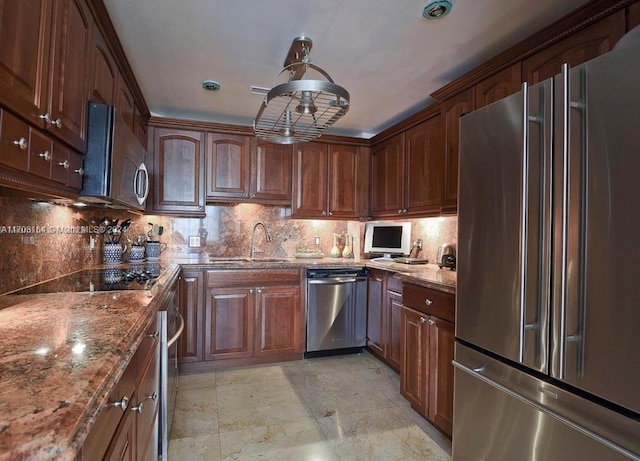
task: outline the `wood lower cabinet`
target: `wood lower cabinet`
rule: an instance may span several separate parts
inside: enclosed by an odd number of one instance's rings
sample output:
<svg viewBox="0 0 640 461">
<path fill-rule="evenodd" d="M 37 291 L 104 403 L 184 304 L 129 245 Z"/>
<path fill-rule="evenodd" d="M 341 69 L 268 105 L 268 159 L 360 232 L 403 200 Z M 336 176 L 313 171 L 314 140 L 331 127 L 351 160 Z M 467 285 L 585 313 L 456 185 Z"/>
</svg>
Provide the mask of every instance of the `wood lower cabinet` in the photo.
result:
<svg viewBox="0 0 640 461">
<path fill-rule="evenodd" d="M 293 159 L 293 200 L 292 217 L 309 218 L 356 219 L 365 213 L 363 205 L 364 201 L 362 189 L 363 173 L 366 168 L 363 161 L 364 154 L 358 146 L 327 144 L 316 142 L 297 144 Z"/>
<path fill-rule="evenodd" d="M 394 371 L 399 371 L 401 364 L 401 353 L 402 349 L 401 336 L 402 283 L 390 272 L 374 269 L 369 269 L 368 284 L 367 327 L 367 346 L 371 352 L 390 366 Z"/>
<path fill-rule="evenodd" d="M 402 353 L 400 372 L 401 393 L 410 403 L 412 407 L 445 434 L 451 437 L 453 414 L 453 375 L 454 331 L 455 295 L 411 284 L 403 283 L 403 304 L 401 318 L 401 331 Z"/>
<path fill-rule="evenodd" d="M 153 141 L 153 163 L 152 176 L 153 198 L 147 202 L 151 204 L 150 213 L 182 215 L 187 216 L 204 216 L 205 208 L 204 173 L 205 137 L 204 132 L 168 128 L 150 127 L 150 137 Z"/>
<path fill-rule="evenodd" d="M 552 77 L 560 73 L 563 64 L 567 63 L 571 66 L 576 66 L 605 53 L 611 50 L 615 44 L 625 32 L 625 12 L 622 10 L 611 15 L 551 46 L 522 61 L 522 69 L 523 79 L 532 85 Z"/>
<path fill-rule="evenodd" d="M 204 272 L 201 270 L 188 270 L 186 269 L 182 271 L 180 278 L 180 300 L 179 305 L 180 313 L 184 320 L 185 326 L 183 334 L 180 336 L 178 346 L 178 361 L 180 364 L 185 363 L 202 362 L 203 358 L 203 344 L 202 340 L 204 321 Z"/>
<path fill-rule="evenodd" d="M 198 270 L 184 268 L 180 278 L 180 311 L 185 321 L 185 331 L 181 338 L 178 349 L 179 364 L 182 370 L 205 370 L 223 366 L 243 365 L 301 358 L 304 350 L 304 277 L 299 269 L 221 270 Z"/>
</svg>

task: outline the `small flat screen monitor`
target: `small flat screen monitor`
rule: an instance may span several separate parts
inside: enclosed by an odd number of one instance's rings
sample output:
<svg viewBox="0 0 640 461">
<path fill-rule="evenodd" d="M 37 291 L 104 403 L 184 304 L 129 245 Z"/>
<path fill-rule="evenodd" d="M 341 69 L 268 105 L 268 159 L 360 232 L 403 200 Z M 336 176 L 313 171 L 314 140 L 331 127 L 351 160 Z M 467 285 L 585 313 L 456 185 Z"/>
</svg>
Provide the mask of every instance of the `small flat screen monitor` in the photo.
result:
<svg viewBox="0 0 640 461">
<path fill-rule="evenodd" d="M 392 261 L 392 256 L 401 256 L 408 255 L 411 250 L 411 222 L 371 222 L 366 224 L 364 249 L 364 253 L 383 255 L 375 260 Z"/>
</svg>

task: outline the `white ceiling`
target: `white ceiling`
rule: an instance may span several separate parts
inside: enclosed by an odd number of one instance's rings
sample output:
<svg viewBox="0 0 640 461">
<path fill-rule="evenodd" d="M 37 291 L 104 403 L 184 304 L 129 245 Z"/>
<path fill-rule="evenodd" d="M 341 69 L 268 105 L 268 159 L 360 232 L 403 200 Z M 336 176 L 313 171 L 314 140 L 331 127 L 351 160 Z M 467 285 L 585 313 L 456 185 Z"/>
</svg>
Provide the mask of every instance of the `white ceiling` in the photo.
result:
<svg viewBox="0 0 640 461">
<path fill-rule="evenodd" d="M 429 94 L 588 1 L 580 0 L 453 0 L 453 9 L 449 15 L 436 21 L 426 21 L 421 17 L 426 0 L 104 0 L 152 115 L 188 119 L 251 125 L 262 101 L 262 96 L 250 94 L 250 85 L 270 88 L 282 68 L 285 56 L 294 37 L 304 35 L 314 40 L 310 60 L 329 73 L 336 83 L 346 88 L 351 93 L 351 106 L 349 111 L 328 133 L 369 138 L 401 119 L 433 103 Z M 207 78 L 221 82 L 222 88 L 217 94 L 203 90 L 200 83 Z"/>
</svg>

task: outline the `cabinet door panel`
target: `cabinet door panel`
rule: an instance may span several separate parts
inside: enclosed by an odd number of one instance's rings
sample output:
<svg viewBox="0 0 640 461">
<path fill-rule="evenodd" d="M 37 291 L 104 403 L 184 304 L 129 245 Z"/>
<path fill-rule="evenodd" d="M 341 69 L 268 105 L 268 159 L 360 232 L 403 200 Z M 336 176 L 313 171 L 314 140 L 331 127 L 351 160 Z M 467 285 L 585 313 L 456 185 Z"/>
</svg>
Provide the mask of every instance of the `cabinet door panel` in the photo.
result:
<svg viewBox="0 0 640 461">
<path fill-rule="evenodd" d="M 257 303 L 257 325 L 259 330 L 256 336 L 256 355 L 260 356 L 272 353 L 293 352 L 302 352 L 300 293 L 299 286 L 259 288 L 258 292 Z"/>
<path fill-rule="evenodd" d="M 627 8 L 628 11 L 627 16 L 627 32 L 640 24 L 640 2 L 636 2 Z"/>
<path fill-rule="evenodd" d="M 388 335 L 387 348 L 387 359 L 390 365 L 397 371 L 400 369 L 402 357 L 402 342 L 401 338 L 402 332 L 402 294 L 393 291 L 387 290 L 387 299 L 386 303 L 387 309 L 387 331 Z"/>
<path fill-rule="evenodd" d="M 153 191 L 154 189 L 153 206 L 155 212 L 172 212 L 198 215 L 204 213 L 204 190 L 202 166 L 204 162 L 204 134 L 200 132 L 155 128 L 153 136 L 154 144 Z"/>
<path fill-rule="evenodd" d="M 341 146 L 331 145 L 329 147 L 328 168 L 329 186 L 328 199 L 329 197 L 328 212 L 333 218 L 357 218 L 359 207 L 358 200 L 359 196 L 358 192 L 359 188 L 359 176 L 362 172 L 359 169 L 359 156 L 358 147 L 354 146 Z"/>
<path fill-rule="evenodd" d="M 254 311 L 255 295 L 247 288 L 208 288 L 207 293 L 205 320 L 205 360 L 214 360 L 230 358 L 250 357 L 254 355 Z"/>
<path fill-rule="evenodd" d="M 70 148 L 60 142 L 54 142 L 51 170 L 51 179 L 61 184 L 68 184 L 70 166 L 69 163 Z"/>
<path fill-rule="evenodd" d="M 251 138 L 247 136 L 241 136 L 209 134 L 208 139 L 206 167 L 207 172 L 206 181 L 206 192 L 207 198 L 219 199 L 232 198 L 249 198 L 249 156 L 251 145 Z"/>
<path fill-rule="evenodd" d="M 60 120 L 61 127 L 52 126 L 50 130 L 83 153 L 86 149 L 87 101 L 87 86 L 92 45 L 92 33 L 93 25 L 91 16 L 82 0 L 60 0 L 56 5 L 54 16 L 54 23 L 56 28 L 54 32 L 54 52 L 52 64 L 50 111 L 52 120 Z"/>
<path fill-rule="evenodd" d="M 440 117 L 434 117 L 408 130 L 405 134 L 406 158 L 406 180 L 404 188 L 406 196 L 404 208 L 413 214 L 422 214 L 432 212 L 439 212 L 442 201 L 442 195 L 444 187 L 444 153 Z"/>
<path fill-rule="evenodd" d="M 471 88 L 447 100 L 442 103 L 442 114 L 445 133 L 445 186 L 443 203 L 443 207 L 453 211 L 457 208 L 458 174 L 459 144 L 459 135 L 460 127 L 459 120 L 462 115 L 475 109 L 474 96 L 474 90 Z"/>
<path fill-rule="evenodd" d="M 384 327 L 386 320 L 384 317 L 384 306 L 386 286 L 386 277 L 385 273 L 380 271 L 370 270 L 368 278 L 368 293 L 367 316 L 367 346 L 382 357 L 386 354 L 384 331 Z"/>
<path fill-rule="evenodd" d="M 521 63 L 519 62 L 487 78 L 479 83 L 475 87 L 475 96 L 476 110 L 517 92 L 521 89 L 522 74 L 521 71 Z"/>
<path fill-rule="evenodd" d="M 91 102 L 102 103 L 102 104 L 115 105 L 115 97 L 119 74 L 116 66 L 105 42 L 101 34 L 97 31 L 94 32 L 90 77 L 90 86 L 89 97 Z"/>
<path fill-rule="evenodd" d="M 418 312 L 402 307 L 402 357 L 400 379 L 401 393 L 411 404 L 414 409 L 423 415 L 427 416 L 427 383 L 429 378 L 427 374 L 428 366 L 428 352 L 429 332 L 425 317 Z"/>
<path fill-rule="evenodd" d="M 576 66 L 605 53 L 611 50 L 617 41 L 621 38 L 625 31 L 625 11 L 619 11 L 578 32 L 524 60 L 522 66 L 524 79 L 532 85 L 554 76 L 560 73 L 562 64 L 567 63 L 571 66 Z"/>
<path fill-rule="evenodd" d="M 178 359 L 180 363 L 184 363 L 199 362 L 203 360 L 203 334 L 202 329 L 204 322 L 203 316 L 204 312 L 204 275 L 202 271 L 183 271 L 180 281 L 180 313 L 184 319 L 185 325 L 184 333 L 180 336 L 178 346 Z"/>
<path fill-rule="evenodd" d="M 257 200 L 267 203 L 278 203 L 286 205 L 290 205 L 291 201 L 292 156 L 293 150 L 291 145 L 277 145 L 258 141 L 256 148 L 255 155 L 252 155 L 251 180 L 252 187 L 251 198 Z"/>
<path fill-rule="evenodd" d="M 0 164 L 20 171 L 27 172 L 29 165 L 30 130 L 29 126 L 6 111 L 0 111 L 2 118 L 0 144 Z"/>
<path fill-rule="evenodd" d="M 402 213 L 404 206 L 404 134 L 400 134 L 372 148 L 371 157 L 371 210 L 374 217 L 395 216 Z"/>
<path fill-rule="evenodd" d="M 294 173 L 293 206 L 292 212 L 293 216 L 321 218 L 327 214 L 327 194 L 328 160 L 327 145 L 319 143 L 304 143 L 296 146 L 294 156 L 293 169 Z"/>
<path fill-rule="evenodd" d="M 133 133 L 135 128 L 134 124 L 135 114 L 135 105 L 133 97 L 123 77 L 119 74 L 119 80 L 117 88 L 117 110 L 118 114 L 126 123 L 126 124 Z"/>
<path fill-rule="evenodd" d="M 454 372 L 452 361 L 454 357 L 455 329 L 453 323 L 434 317 L 429 317 L 429 353 L 430 371 L 428 416 L 431 421 L 446 434 L 451 436 L 452 432 L 453 406 Z"/>
<path fill-rule="evenodd" d="M 37 116 L 46 113 L 50 36 L 50 25 L 52 13 L 50 0 L 0 0 L 0 100 L 38 126 L 43 127 L 43 122 Z"/>
</svg>

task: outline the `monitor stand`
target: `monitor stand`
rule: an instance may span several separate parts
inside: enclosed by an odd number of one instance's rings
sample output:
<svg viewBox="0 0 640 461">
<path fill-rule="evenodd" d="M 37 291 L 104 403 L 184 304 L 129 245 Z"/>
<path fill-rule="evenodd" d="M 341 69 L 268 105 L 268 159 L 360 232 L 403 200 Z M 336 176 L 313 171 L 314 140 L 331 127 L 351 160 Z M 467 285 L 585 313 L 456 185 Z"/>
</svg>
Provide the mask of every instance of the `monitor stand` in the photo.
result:
<svg viewBox="0 0 640 461">
<path fill-rule="evenodd" d="M 384 253 L 382 257 L 379 257 L 371 259 L 372 262 L 394 262 L 394 260 L 391 256 L 391 254 L 388 254 Z"/>
</svg>

